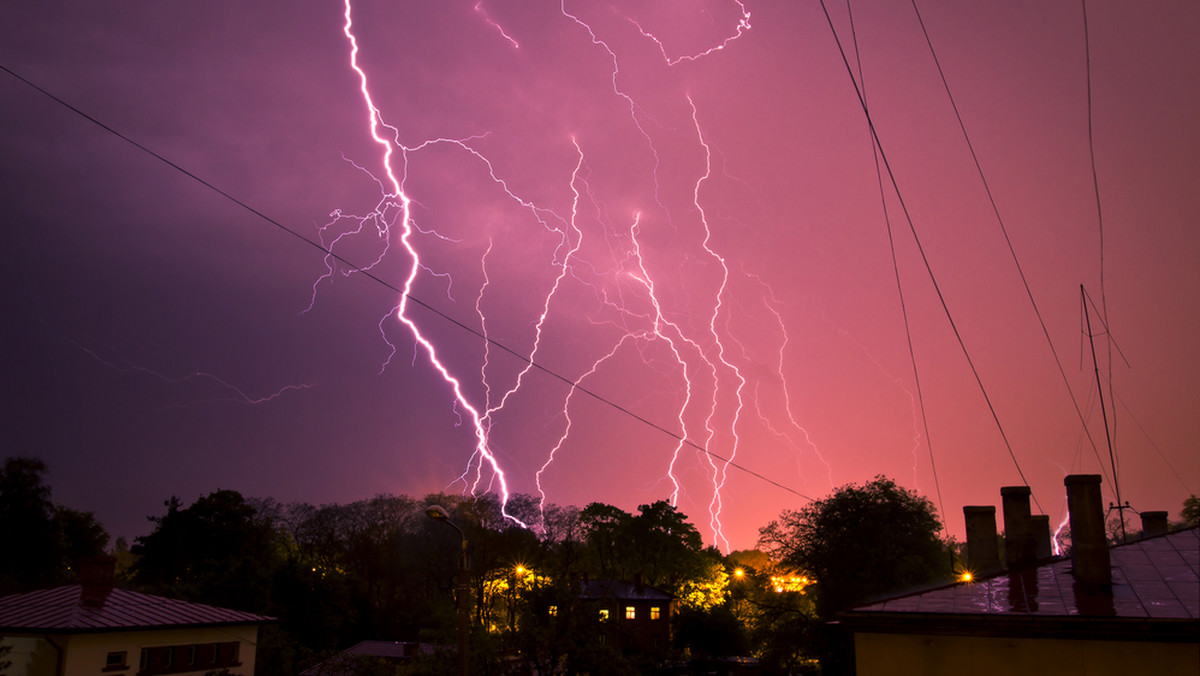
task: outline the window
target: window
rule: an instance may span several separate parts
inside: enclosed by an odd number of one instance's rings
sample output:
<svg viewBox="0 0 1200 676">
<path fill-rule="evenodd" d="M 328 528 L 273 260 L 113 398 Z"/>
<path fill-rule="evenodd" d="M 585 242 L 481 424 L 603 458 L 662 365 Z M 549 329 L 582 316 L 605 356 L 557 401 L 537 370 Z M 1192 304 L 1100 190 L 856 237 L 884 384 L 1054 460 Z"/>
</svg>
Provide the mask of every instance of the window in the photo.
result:
<svg viewBox="0 0 1200 676">
<path fill-rule="evenodd" d="M 126 670 L 129 668 L 127 662 L 127 651 L 115 651 L 106 653 L 104 672 Z"/>
<path fill-rule="evenodd" d="M 661 617 L 661 608 L 658 606 L 652 606 L 650 609 L 650 620 L 659 620 Z"/>
<path fill-rule="evenodd" d="M 609 609 L 601 609 L 599 612 L 599 618 L 601 622 L 607 621 L 609 618 Z"/>
<path fill-rule="evenodd" d="M 548 609 L 548 615 L 551 617 L 557 617 L 557 605 L 550 605 Z"/>
<path fill-rule="evenodd" d="M 236 641 L 217 643 L 195 644 L 141 648 L 138 676 L 148 676 L 158 674 L 169 674 L 196 671 L 200 668 L 214 667 L 219 668 L 240 666 L 240 643 Z M 116 671 L 121 669 L 106 667 L 105 671 Z M 110 653 L 108 659 L 113 659 L 114 653 Z"/>
<path fill-rule="evenodd" d="M 626 620 L 632 620 L 636 619 L 636 610 L 635 606 L 625 606 L 624 615 Z"/>
</svg>

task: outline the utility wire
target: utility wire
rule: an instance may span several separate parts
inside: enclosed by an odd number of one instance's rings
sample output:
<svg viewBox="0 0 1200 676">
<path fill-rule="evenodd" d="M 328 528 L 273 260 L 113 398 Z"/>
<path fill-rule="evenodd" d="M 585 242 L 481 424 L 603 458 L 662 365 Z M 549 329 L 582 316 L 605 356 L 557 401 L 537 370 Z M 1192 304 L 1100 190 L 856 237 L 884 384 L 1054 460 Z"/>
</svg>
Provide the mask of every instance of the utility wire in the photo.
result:
<svg viewBox="0 0 1200 676">
<path fill-rule="evenodd" d="M 876 146 L 907 222 L 924 265 L 939 301 L 995 423 L 1002 440 L 1024 485 L 1029 485 L 997 413 L 951 313 L 915 227 L 914 222 L 899 188 L 897 179 L 881 143 L 872 117 L 834 24 L 825 1 L 820 0 L 820 4 L 851 81 L 852 86 L 863 111 Z M 1034 500 L 1040 511 L 1046 512 L 1034 494 Z"/>
<path fill-rule="evenodd" d="M 917 398 L 919 404 L 923 428 L 940 511 L 944 522 L 949 518 L 945 510 L 934 455 L 933 445 L 914 346 L 910 322 L 899 267 L 894 235 L 884 187 L 883 176 L 876 139 L 872 135 L 872 152 L 886 231 L 903 322 L 907 346 L 912 367 Z M 850 0 L 846 0 L 846 5 L 855 57 L 860 81 L 865 98 L 865 77 Z"/>
<path fill-rule="evenodd" d="M 1083 412 L 1071 388 L 1070 382 L 1060 357 L 1056 349 L 1043 316 L 1038 306 L 1005 224 L 973 143 L 967 130 L 962 115 L 951 90 L 946 75 L 935 50 L 927 28 L 917 4 L 917 0 L 910 0 L 931 55 L 962 133 L 977 172 L 1028 298 L 1037 318 L 1060 375 L 1098 463 L 1103 466 L 1096 442 L 1086 424 Z"/>
<path fill-rule="evenodd" d="M 1088 141 L 1090 163 L 1095 197 L 1099 244 L 1099 276 L 1101 303 L 1099 313 L 1106 326 L 1108 322 L 1105 274 L 1105 244 L 1103 214 L 1096 163 L 1094 136 L 1094 115 L 1092 85 L 1092 65 L 1090 53 L 1090 35 L 1087 17 L 1087 0 L 1081 0 L 1083 37 L 1084 37 Z M 1109 333 L 1107 364 L 1110 377 L 1108 382 L 1110 403 L 1115 401 L 1114 387 L 1111 379 L 1112 369 L 1112 350 L 1111 333 Z M 1115 446 L 1116 430 L 1116 418 L 1114 405 L 1110 444 Z M 1114 490 L 1116 490 L 1117 478 L 1116 462 L 1114 460 Z M 1106 422 L 1106 435 L 1111 434 Z"/>
<path fill-rule="evenodd" d="M 316 241 L 297 232 L 166 157 L 115 129 L 0 63 L 1 70 L 81 117 L 186 176 L 287 234 L 312 247 L 392 291 L 405 296 L 412 302 L 453 325 L 485 341 L 489 344 L 550 377 L 557 380 L 603 404 L 640 422 L 693 449 L 785 491 L 811 502 L 815 499 L 730 459 L 724 457 L 670 430 L 537 362 L 414 296 L 409 294 Z"/>
</svg>

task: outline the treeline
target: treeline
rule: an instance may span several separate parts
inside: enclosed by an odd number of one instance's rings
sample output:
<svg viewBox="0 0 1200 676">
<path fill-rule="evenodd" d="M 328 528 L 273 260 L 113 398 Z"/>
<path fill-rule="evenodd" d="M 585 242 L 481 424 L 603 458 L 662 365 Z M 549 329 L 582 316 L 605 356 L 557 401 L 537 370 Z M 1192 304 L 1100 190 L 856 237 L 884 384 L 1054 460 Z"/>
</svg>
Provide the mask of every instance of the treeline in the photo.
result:
<svg viewBox="0 0 1200 676">
<path fill-rule="evenodd" d="M 472 673 L 500 673 L 503 658 L 515 655 L 540 667 L 540 673 L 644 673 L 667 659 L 679 664 L 753 653 L 767 673 L 797 673 L 816 668 L 813 657 L 823 658 L 824 673 L 835 673 L 840 646 L 823 622 L 839 609 L 878 593 L 947 577 L 951 560 L 930 502 L 882 477 L 862 486 L 849 486 L 798 511 L 787 511 L 762 529 L 761 551 L 734 552 L 728 556 L 704 546 L 700 534 L 682 513 L 665 501 L 640 506 L 634 514 L 600 502 L 583 507 L 544 505 L 529 495 L 511 495 L 503 513 L 496 495 L 379 496 L 345 504 L 315 505 L 246 498 L 234 490 L 217 490 L 187 505 L 172 496 L 148 535 L 108 547 L 108 536 L 92 515 L 54 506 L 41 479 L 46 467 L 35 459 L 7 459 L 0 474 L 0 525 L 17 546 L 0 558 L 0 594 L 74 582 L 72 567 L 81 556 L 107 551 L 117 557 L 118 586 L 276 617 L 260 634 L 257 674 L 290 676 L 362 640 L 389 640 L 454 645 L 456 623 L 453 591 L 460 549 L 460 534 L 426 514 L 427 505 L 441 505 L 469 542 L 472 611 Z M 656 655 L 617 650 L 593 612 L 578 612 L 580 579 L 642 580 L 679 598 L 672 646 Z M 410 665 L 402 673 L 453 673 L 453 663 L 443 655 Z M 378 673 L 399 673 L 377 664 Z"/>
</svg>

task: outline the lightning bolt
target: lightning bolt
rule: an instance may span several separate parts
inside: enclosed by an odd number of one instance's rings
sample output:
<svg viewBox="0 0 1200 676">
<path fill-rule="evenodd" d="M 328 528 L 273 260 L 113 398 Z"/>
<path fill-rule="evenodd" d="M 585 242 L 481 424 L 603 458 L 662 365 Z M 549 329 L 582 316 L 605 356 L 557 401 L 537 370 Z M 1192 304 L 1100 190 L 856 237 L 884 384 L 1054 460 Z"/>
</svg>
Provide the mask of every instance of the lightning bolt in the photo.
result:
<svg viewBox="0 0 1200 676">
<path fill-rule="evenodd" d="M 229 396 L 216 398 L 195 400 L 186 404 L 170 406 L 165 408 L 182 408 L 200 403 L 231 402 L 252 405 L 264 404 L 272 401 L 287 392 L 310 389 L 315 384 L 304 384 L 286 385 L 267 395 L 256 397 L 250 395 L 241 388 L 212 373 L 204 371 L 193 371 L 180 376 L 168 376 L 158 371 L 138 365 L 120 365 L 103 358 L 93 350 L 82 346 L 77 346 L 98 362 L 115 370 L 126 373 L 132 372 L 143 373 L 169 384 L 178 384 L 194 380 L 213 382 L 229 393 Z"/>
<path fill-rule="evenodd" d="M 438 137 L 407 145 L 399 128 L 386 122 L 360 61 L 351 0 L 344 0 L 344 34 L 371 138 L 379 154 L 374 171 L 347 160 L 379 187 L 380 198 L 367 212 L 333 211 L 319 230 L 322 243 L 331 251 L 355 241 L 380 241 L 362 268 L 350 268 L 330 254 L 311 291 L 310 310 L 322 286 L 398 257 L 404 261 L 404 281 L 398 301 L 378 326 L 389 351 L 385 369 L 398 349 L 388 337 L 387 324 L 397 321 L 413 342 L 413 362 L 426 361 L 444 382 L 460 424 L 474 433 L 473 451 L 458 479 L 465 491 L 496 490 L 506 518 L 530 528 L 505 511 L 512 481 L 503 468 L 495 431 L 503 427 L 515 399 L 529 387 L 529 373 L 539 366 L 557 319 L 572 314 L 594 329 L 587 350 L 579 349 L 574 364 L 556 368 L 569 385 L 558 403 L 544 457 L 531 480 L 544 506 L 549 472 L 571 443 L 580 393 L 610 365 L 631 356 L 667 379 L 670 398 L 672 446 L 662 459 L 670 504 L 677 505 L 693 491 L 702 491 L 713 544 L 729 550 L 723 522 L 729 468 L 742 451 L 745 428 L 755 422 L 799 449 L 798 435 L 828 469 L 828 465 L 793 412 L 784 370 L 784 353 L 790 342 L 773 292 L 763 279 L 742 273 L 765 291 L 766 326 L 778 333 L 769 379 L 782 383 L 782 389 L 752 385 L 745 365 L 759 362 L 732 329 L 743 309 L 733 304 L 731 263 L 716 243 L 705 196 L 713 179 L 713 146 L 707 139 L 696 100 L 686 93 L 677 102 L 688 111 L 684 134 L 659 124 L 651 110 L 623 88 L 620 52 L 600 30 L 561 0 L 558 11 L 567 24 L 582 30 L 608 66 L 612 94 L 627 112 L 632 133 L 641 138 L 649 162 L 650 204 L 639 204 L 633 195 L 614 203 L 592 183 L 589 142 L 572 134 L 569 140 L 575 162 L 559 181 L 562 214 L 521 196 L 481 150 L 486 133 L 459 138 Z M 498 192 L 540 228 L 548 258 L 540 292 L 522 288 L 531 303 L 526 347 L 518 355 L 525 364 L 508 375 L 495 361 L 497 342 L 488 300 L 501 289 L 492 260 L 502 242 L 488 236 L 480 258 L 473 310 L 482 342 L 479 365 L 469 370 L 450 366 L 441 347 L 413 317 L 411 304 L 418 280 L 439 279 L 452 303 L 452 280 L 424 255 L 418 241 L 462 242 L 417 224 L 413 210 L 419 204 L 407 187 L 414 156 L 435 147 L 453 152 L 481 169 Z M 739 17 L 730 34 L 699 52 L 671 56 L 661 38 L 632 17 L 618 22 L 634 40 L 652 42 L 668 68 L 714 56 L 750 31 L 750 14 L 742 2 L 734 1 Z M 691 168 L 689 196 L 672 208 L 662 180 L 662 134 L 690 146 L 696 160 Z M 790 427 L 781 433 L 762 412 L 761 397 L 781 395 Z M 473 11 L 514 48 L 521 43 L 477 2 Z M 681 253 L 660 247 L 664 236 L 686 249 Z M 689 485 L 688 473 L 704 477 L 699 486 Z M 748 415 L 752 399 L 758 415 Z"/>
</svg>

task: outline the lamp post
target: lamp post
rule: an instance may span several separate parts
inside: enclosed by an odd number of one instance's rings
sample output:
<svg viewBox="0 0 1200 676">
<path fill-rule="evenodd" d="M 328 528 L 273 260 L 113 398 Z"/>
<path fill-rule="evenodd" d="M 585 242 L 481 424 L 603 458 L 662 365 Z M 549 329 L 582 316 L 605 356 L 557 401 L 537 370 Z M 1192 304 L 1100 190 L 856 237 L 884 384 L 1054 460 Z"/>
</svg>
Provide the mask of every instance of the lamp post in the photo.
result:
<svg viewBox="0 0 1200 676">
<path fill-rule="evenodd" d="M 467 553 L 467 538 L 461 528 L 451 520 L 446 510 L 438 505 L 428 505 L 425 510 L 426 515 L 435 520 L 443 522 L 452 527 L 459 533 L 461 540 L 461 551 L 457 581 L 455 587 L 455 597 L 458 614 L 458 668 L 459 676 L 468 676 L 468 629 L 471 604 L 469 596 L 469 563 Z"/>
</svg>

